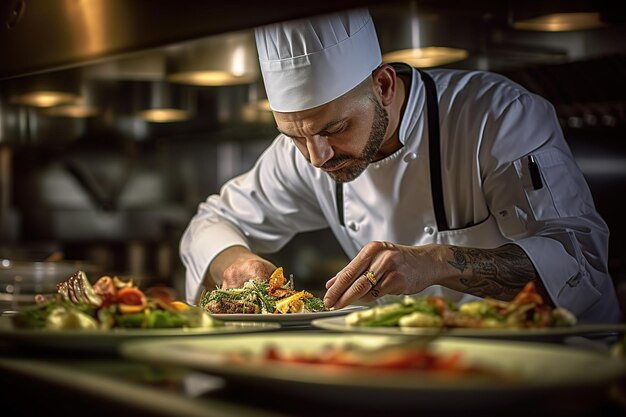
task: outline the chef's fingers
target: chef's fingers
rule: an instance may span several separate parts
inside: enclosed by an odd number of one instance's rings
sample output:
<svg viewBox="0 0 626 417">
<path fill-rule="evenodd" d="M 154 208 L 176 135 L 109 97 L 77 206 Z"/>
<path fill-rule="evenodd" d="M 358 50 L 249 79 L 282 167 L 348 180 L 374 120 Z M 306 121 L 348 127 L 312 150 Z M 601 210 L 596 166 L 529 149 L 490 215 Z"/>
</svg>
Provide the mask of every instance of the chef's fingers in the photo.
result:
<svg viewBox="0 0 626 417">
<path fill-rule="evenodd" d="M 336 281 L 337 277 L 336 276 L 330 279 L 326 282 L 325 287 L 327 289 L 331 287 L 334 283 Z"/>
<path fill-rule="evenodd" d="M 384 295 L 389 294 L 392 289 L 393 285 L 389 286 L 383 282 L 389 273 L 381 262 L 375 262 L 367 272 L 353 283 L 353 285 L 344 292 L 335 303 L 334 308 L 342 308 L 351 304 L 358 299 L 366 302 L 373 302 Z"/>
<path fill-rule="evenodd" d="M 367 296 L 370 291 L 375 287 L 375 283 L 380 278 L 371 273 L 369 274 L 364 274 L 358 277 L 347 290 L 343 292 L 334 305 L 335 309 L 343 308 L 357 300 L 362 299 Z"/>
<path fill-rule="evenodd" d="M 384 285 L 380 285 L 370 289 L 361 299 L 361 301 L 368 303 L 373 302 L 374 302 L 379 298 L 383 296 L 388 294 L 383 286 Z"/>
<path fill-rule="evenodd" d="M 353 295 L 355 291 L 358 293 L 362 293 L 364 288 L 363 283 L 367 283 L 369 286 L 369 282 L 364 275 L 366 271 L 365 266 L 357 266 L 358 269 L 353 269 L 352 262 L 341 271 L 327 283 L 327 291 L 324 297 L 324 303 L 327 308 L 335 307 L 336 308 L 341 308 L 335 305 L 337 301 L 342 295 L 356 284 L 357 288 L 353 290 L 351 295 Z"/>
<path fill-rule="evenodd" d="M 390 271 L 386 271 L 378 277 L 376 285 L 375 285 L 362 297 L 361 301 L 366 302 L 374 302 L 379 298 L 385 295 L 392 294 L 399 294 L 397 287 L 397 281 L 393 279 L 398 275 Z"/>
<path fill-rule="evenodd" d="M 366 302 L 372 302 L 383 296 L 388 294 L 387 286 L 384 282 L 384 276 L 378 276 L 374 285 L 371 279 L 367 279 L 367 288 L 363 291 L 357 291 L 354 286 L 344 293 L 335 304 L 335 308 L 342 308 L 351 304 L 358 300 Z M 356 296 L 351 297 L 352 293 Z"/>
<path fill-rule="evenodd" d="M 327 283 L 327 292 L 324 298 L 324 303 L 327 308 L 333 307 L 342 308 L 335 304 L 347 291 L 350 291 L 347 296 L 350 300 L 354 300 L 355 294 L 359 294 L 364 295 L 362 285 L 357 283 L 357 288 L 350 289 L 362 275 L 371 270 L 371 264 L 379 253 L 387 248 L 386 243 L 375 241 L 366 244 L 356 256 L 334 277 Z"/>
</svg>

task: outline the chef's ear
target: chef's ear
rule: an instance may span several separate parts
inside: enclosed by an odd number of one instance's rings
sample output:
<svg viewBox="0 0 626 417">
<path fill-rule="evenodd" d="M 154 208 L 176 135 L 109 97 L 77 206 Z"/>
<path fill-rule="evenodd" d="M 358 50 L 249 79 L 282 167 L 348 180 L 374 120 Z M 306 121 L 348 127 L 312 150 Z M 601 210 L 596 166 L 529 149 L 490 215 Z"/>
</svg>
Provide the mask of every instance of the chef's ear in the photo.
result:
<svg viewBox="0 0 626 417">
<path fill-rule="evenodd" d="M 396 73 L 392 66 L 384 64 L 380 66 L 372 72 L 373 88 L 377 95 L 381 101 L 381 105 L 386 106 L 390 105 L 393 101 L 393 97 L 395 96 L 397 87 L 397 80 Z"/>
</svg>

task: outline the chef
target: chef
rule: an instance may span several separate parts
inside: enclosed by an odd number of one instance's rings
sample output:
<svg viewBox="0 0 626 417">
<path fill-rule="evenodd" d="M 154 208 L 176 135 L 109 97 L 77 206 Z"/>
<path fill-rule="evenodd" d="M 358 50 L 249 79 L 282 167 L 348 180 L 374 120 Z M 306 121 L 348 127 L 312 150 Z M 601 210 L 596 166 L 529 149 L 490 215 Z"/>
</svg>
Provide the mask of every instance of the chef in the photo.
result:
<svg viewBox="0 0 626 417">
<path fill-rule="evenodd" d="M 441 294 L 459 303 L 486 296 L 509 301 L 531 280 L 548 304 L 569 309 L 582 322 L 615 322 L 621 315 L 607 263 L 608 227 L 596 210 L 584 177 L 574 161 L 551 104 L 500 75 L 486 72 L 443 69 L 421 70 L 402 64 L 383 64 L 375 28 L 368 10 L 358 9 L 255 28 L 259 61 L 267 94 L 279 133 L 251 170 L 225 183 L 220 192 L 200 204 L 182 237 L 180 251 L 186 270 L 186 299 L 195 304 L 202 288 L 237 288 L 250 278 L 267 279 L 276 266 L 258 254 L 277 252 L 298 233 L 330 227 L 351 261 L 326 283 L 325 306 L 340 308 L 358 300 L 383 303 L 398 295 Z"/>
</svg>

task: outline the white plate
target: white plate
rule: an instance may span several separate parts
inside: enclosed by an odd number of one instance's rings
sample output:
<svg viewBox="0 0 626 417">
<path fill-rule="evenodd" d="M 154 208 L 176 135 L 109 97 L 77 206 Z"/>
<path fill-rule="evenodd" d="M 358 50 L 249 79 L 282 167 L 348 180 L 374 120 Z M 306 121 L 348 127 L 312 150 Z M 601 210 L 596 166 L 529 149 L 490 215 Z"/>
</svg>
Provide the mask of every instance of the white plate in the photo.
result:
<svg viewBox="0 0 626 417">
<path fill-rule="evenodd" d="M 269 342 L 285 353 L 314 354 L 331 345 L 356 344 L 364 347 L 373 348 L 399 342 L 403 337 L 312 332 L 307 334 L 299 333 L 275 333 L 270 340 L 264 335 L 242 335 L 235 338 L 222 337 L 130 342 L 122 345 L 120 352 L 123 356 L 151 363 L 179 365 L 222 377 L 231 385 L 250 388 L 279 397 L 287 396 L 313 402 L 323 410 L 324 402 L 347 406 L 392 408 L 435 407 L 440 410 L 500 405 L 504 405 L 517 400 L 530 401 L 548 396 L 555 392 L 584 388 L 587 394 L 594 392 L 594 388 L 604 387 L 626 373 L 626 362 L 597 352 L 550 344 L 454 338 L 439 338 L 430 345 L 436 352 L 447 353 L 459 352 L 463 361 L 498 371 L 512 373 L 520 377 L 512 383 L 475 376 L 444 377 L 417 371 L 395 371 L 371 370 L 276 363 L 270 365 L 251 362 L 236 364 L 227 362 L 228 355 L 238 351 L 260 356 Z"/>
<path fill-rule="evenodd" d="M 99 353 L 116 353 L 120 343 L 131 340 L 148 338 L 152 340 L 165 337 L 198 336 L 206 336 L 245 333 L 276 330 L 281 327 L 279 323 L 257 322 L 228 322 L 222 327 L 199 329 L 116 329 L 108 331 L 86 330 L 30 330 L 13 328 L 11 320 L 3 316 L 0 320 L 0 341 L 14 345 L 37 349 L 68 351 L 75 351 Z"/>
<path fill-rule="evenodd" d="M 214 317 L 226 321 L 254 321 L 275 322 L 279 323 L 284 327 L 293 326 L 310 325 L 312 320 L 329 317 L 342 316 L 352 312 L 365 309 L 370 307 L 358 305 L 351 305 L 340 309 L 330 311 L 326 311 L 311 313 L 268 314 L 210 314 Z"/>
<path fill-rule="evenodd" d="M 409 328 L 405 327 L 377 327 L 348 325 L 343 317 L 333 317 L 313 320 L 312 326 L 326 330 L 345 332 L 387 335 L 439 336 L 460 337 L 489 338 L 513 340 L 539 340 L 543 341 L 558 340 L 571 336 L 600 335 L 613 335 L 626 332 L 626 324 L 599 324 L 577 325 L 569 327 L 565 327 L 530 329 L 505 329 L 499 328 L 495 329 L 481 328 L 477 329 L 465 328 L 455 328 L 445 329 L 422 327 Z"/>
</svg>

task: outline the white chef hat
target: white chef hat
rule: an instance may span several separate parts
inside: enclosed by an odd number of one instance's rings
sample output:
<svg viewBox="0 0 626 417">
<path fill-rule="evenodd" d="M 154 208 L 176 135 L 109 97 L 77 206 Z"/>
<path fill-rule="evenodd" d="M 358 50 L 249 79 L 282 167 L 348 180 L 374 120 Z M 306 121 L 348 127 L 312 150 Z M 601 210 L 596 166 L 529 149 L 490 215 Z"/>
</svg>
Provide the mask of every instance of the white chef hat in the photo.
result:
<svg viewBox="0 0 626 417">
<path fill-rule="evenodd" d="M 382 62 L 380 48 L 372 19 L 367 9 L 356 9 L 308 18 L 277 23 L 255 28 L 256 41 L 262 75 L 271 109 L 280 112 L 292 112 L 306 110 L 329 102 L 348 92 L 368 77 Z"/>
</svg>

